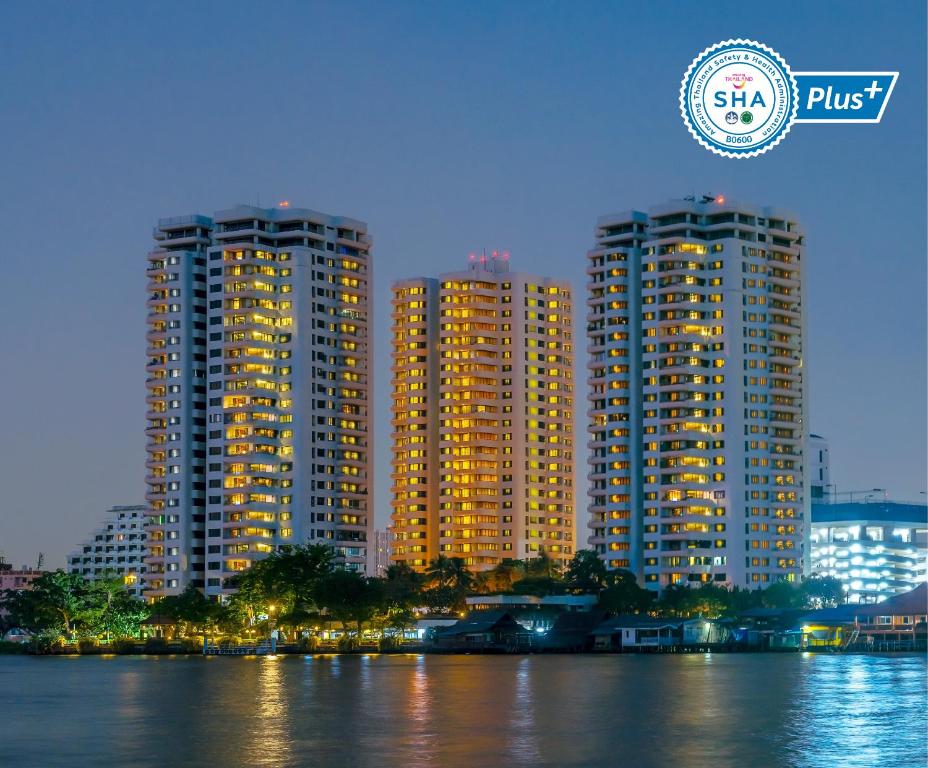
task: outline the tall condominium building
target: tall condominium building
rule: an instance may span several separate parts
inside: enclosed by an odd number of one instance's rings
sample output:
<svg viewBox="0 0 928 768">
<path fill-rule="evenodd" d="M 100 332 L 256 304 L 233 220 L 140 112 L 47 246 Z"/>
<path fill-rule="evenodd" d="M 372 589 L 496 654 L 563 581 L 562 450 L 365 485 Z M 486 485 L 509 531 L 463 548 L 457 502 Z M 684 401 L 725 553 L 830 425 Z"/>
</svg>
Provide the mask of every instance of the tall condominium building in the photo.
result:
<svg viewBox="0 0 928 768">
<path fill-rule="evenodd" d="M 508 254 L 473 258 L 464 271 L 397 282 L 393 285 L 392 496 L 392 560 L 421 570 L 438 555 L 462 558 L 473 570 L 485 570 L 505 560 L 532 558 L 544 552 L 562 563 L 574 554 L 572 325 L 571 289 L 566 282 L 509 271 Z"/>
<path fill-rule="evenodd" d="M 91 581 L 113 578 L 121 578 L 128 592 L 141 599 L 145 588 L 147 567 L 143 561 L 146 551 L 146 525 L 149 513 L 146 505 L 115 506 L 107 510 L 105 519 L 68 558 L 68 572 L 81 575 L 85 579 Z"/>
<path fill-rule="evenodd" d="M 227 579 L 283 545 L 320 541 L 332 545 L 348 568 L 364 571 L 366 563 L 372 474 L 370 448 L 372 434 L 369 409 L 371 241 L 362 222 L 282 205 L 269 209 L 241 206 L 214 215 L 162 219 L 155 230 L 156 247 L 149 255 L 147 500 L 150 512 L 147 598 L 179 593 L 190 583 L 214 597 L 229 592 Z"/>
<path fill-rule="evenodd" d="M 601 218 L 596 227 L 596 246 L 588 253 L 588 299 L 591 544 L 611 567 L 630 569 L 645 586 L 658 589 L 670 584 L 712 582 L 754 587 L 796 578 L 807 570 L 808 500 L 803 468 L 806 437 L 802 280 L 803 230 L 787 212 L 704 197 L 669 202 L 645 212 L 630 211 Z"/>
</svg>

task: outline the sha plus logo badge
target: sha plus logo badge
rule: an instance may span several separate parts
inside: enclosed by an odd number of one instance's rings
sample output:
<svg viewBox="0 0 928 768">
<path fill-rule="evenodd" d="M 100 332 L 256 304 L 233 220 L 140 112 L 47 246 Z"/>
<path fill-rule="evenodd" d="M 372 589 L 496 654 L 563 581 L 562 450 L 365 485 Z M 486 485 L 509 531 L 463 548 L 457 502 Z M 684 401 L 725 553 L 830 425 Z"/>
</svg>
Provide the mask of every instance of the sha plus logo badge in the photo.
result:
<svg viewBox="0 0 928 768">
<path fill-rule="evenodd" d="M 679 101 L 682 116 L 687 129 L 700 144 L 716 154 L 731 158 L 749 158 L 758 156 L 777 145 L 796 123 L 880 123 L 898 77 L 898 71 L 835 71 L 793 72 L 780 55 L 766 45 L 751 40 L 737 39 L 722 42 L 706 49 L 695 58 L 683 78 Z"/>
<path fill-rule="evenodd" d="M 734 158 L 754 157 L 776 146 L 788 132 L 796 118 L 799 95 L 796 81 L 784 59 L 769 47 L 754 41 L 738 39 L 723 42 L 706 49 L 694 59 L 684 77 L 680 94 L 680 108 L 685 123 L 691 134 L 706 148 L 722 156 Z"/>
</svg>

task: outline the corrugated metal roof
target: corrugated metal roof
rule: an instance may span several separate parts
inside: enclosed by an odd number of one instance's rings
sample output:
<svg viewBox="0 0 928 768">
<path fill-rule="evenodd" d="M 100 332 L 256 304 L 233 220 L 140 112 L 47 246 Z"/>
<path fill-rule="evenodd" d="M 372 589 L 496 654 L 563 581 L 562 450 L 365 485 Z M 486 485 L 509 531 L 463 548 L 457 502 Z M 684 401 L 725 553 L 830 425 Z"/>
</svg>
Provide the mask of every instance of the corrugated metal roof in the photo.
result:
<svg viewBox="0 0 928 768">
<path fill-rule="evenodd" d="M 876 604 L 863 606 L 858 608 L 857 614 L 861 616 L 894 616 L 919 615 L 928 613 L 928 584 L 923 583 L 908 592 L 894 596 Z"/>
<path fill-rule="evenodd" d="M 678 619 L 657 618 L 644 615 L 622 615 L 606 620 L 591 633 L 595 635 L 612 634 L 620 630 L 637 628 L 648 629 L 656 629 L 660 628 L 677 629 L 683 622 Z"/>
</svg>

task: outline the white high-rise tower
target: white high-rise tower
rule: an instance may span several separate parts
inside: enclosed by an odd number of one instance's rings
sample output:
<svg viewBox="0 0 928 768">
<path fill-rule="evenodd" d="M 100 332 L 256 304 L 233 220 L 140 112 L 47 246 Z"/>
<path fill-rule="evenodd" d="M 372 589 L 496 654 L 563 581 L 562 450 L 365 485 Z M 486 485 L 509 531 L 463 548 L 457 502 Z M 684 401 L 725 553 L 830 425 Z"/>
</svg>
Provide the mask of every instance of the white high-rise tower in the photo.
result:
<svg viewBox="0 0 928 768">
<path fill-rule="evenodd" d="M 596 227 L 596 247 L 588 253 L 589 422 L 590 442 L 591 544 L 611 567 L 631 569 L 646 587 L 661 588 L 669 584 L 713 582 L 752 587 L 796 578 L 808 569 L 809 494 L 804 478 L 806 436 L 802 277 L 803 233 L 793 216 L 777 209 L 755 207 L 708 197 L 669 202 L 645 212 L 633 211 L 602 217 Z"/>
<path fill-rule="evenodd" d="M 283 205 L 269 209 L 242 206 L 217 213 L 213 218 L 195 216 L 161 220 L 155 234 L 158 244 L 149 261 L 148 503 L 150 511 L 147 597 L 175 594 L 191 583 L 213 596 L 230 591 L 226 580 L 280 546 L 318 541 L 332 545 L 348 568 L 364 571 L 371 524 L 370 328 L 371 242 L 363 222 Z"/>
</svg>

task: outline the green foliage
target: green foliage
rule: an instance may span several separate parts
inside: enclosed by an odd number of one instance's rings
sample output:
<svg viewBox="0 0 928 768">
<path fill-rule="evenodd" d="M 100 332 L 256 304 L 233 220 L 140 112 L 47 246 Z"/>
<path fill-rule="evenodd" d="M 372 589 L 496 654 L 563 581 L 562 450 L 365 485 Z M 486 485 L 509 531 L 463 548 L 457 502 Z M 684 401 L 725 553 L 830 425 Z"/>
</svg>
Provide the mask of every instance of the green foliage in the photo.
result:
<svg viewBox="0 0 928 768">
<path fill-rule="evenodd" d="M 542 551 L 538 556 L 520 562 L 526 578 L 527 577 L 558 579 L 562 577 L 559 567 L 558 562 L 550 557 L 546 552 Z"/>
<path fill-rule="evenodd" d="M 705 583 L 697 586 L 671 585 L 663 590 L 653 610 L 662 615 L 681 617 L 705 616 L 711 618 L 722 616 L 733 616 L 751 608 L 760 607 L 779 609 L 813 609 L 838 605 L 844 600 L 844 592 L 840 582 L 832 578 L 810 578 L 800 584 L 785 581 L 775 582 L 764 589 L 749 590 L 736 587 L 730 588 L 712 583 Z"/>
<path fill-rule="evenodd" d="M 301 652 L 310 653 L 317 651 L 320 643 L 318 637 L 312 635 L 300 636 L 297 646 Z"/>
<path fill-rule="evenodd" d="M 200 634 L 259 637 L 275 628 L 290 634 L 304 651 L 317 648 L 318 638 L 304 635 L 304 630 L 338 622 L 346 631 L 340 643 L 349 649 L 358 646 L 365 626 L 384 638 L 384 648 L 394 641 L 389 634 L 414 624 L 417 608 L 452 615 L 464 612 L 466 596 L 476 593 L 515 593 L 541 596 L 570 593 L 598 595 L 599 607 L 614 613 L 649 613 L 680 617 L 728 617 L 753 607 L 790 608 L 817 608 L 837 605 L 845 600 L 841 583 L 834 578 L 812 578 L 800 585 L 779 581 L 762 590 L 729 588 L 713 583 L 669 586 L 659 595 L 638 585 L 631 571 L 608 568 L 593 550 L 579 550 L 563 572 L 547 554 L 524 560 L 505 560 L 494 568 L 474 575 L 462 559 L 439 556 L 420 574 L 405 564 L 390 565 L 383 578 L 372 579 L 337 566 L 332 548 L 322 544 L 283 548 L 238 575 L 231 584 L 239 590 L 224 604 L 209 599 L 191 585 L 181 595 L 166 597 L 151 607 L 130 597 L 118 579 L 92 582 L 62 571 L 48 573 L 33 582 L 32 589 L 4 593 L 0 605 L 8 612 L 7 625 L 23 627 L 35 635 L 28 647 L 45 650 L 77 639 L 82 653 L 98 652 L 98 642 L 116 638 L 109 647 L 116 653 L 134 653 L 141 622 L 153 613 L 174 620 L 183 651 L 196 652 L 201 648 Z M 170 653 L 166 640 L 152 638 L 145 642 L 145 653 Z"/>
<path fill-rule="evenodd" d="M 81 655 L 98 654 L 101 652 L 100 647 L 96 641 L 92 639 L 86 638 L 78 641 L 77 645 L 78 651 Z"/>
<path fill-rule="evenodd" d="M 190 654 L 199 653 L 202 651 L 202 643 L 200 640 L 192 638 L 185 638 L 180 641 L 180 647 L 182 652 Z"/>
<path fill-rule="evenodd" d="M 430 610 L 437 613 L 459 612 L 464 610 L 466 596 L 472 592 L 475 585 L 475 577 L 467 568 L 463 559 L 441 555 L 430 562 L 425 574 L 429 587 L 423 593 L 424 602 Z"/>
<path fill-rule="evenodd" d="M 385 636 L 380 639 L 378 646 L 378 650 L 382 652 L 388 652 L 396 649 L 399 645 L 395 637 Z"/>
<path fill-rule="evenodd" d="M 366 578 L 355 572 L 339 569 L 323 575 L 316 581 L 314 592 L 315 599 L 326 616 L 345 625 L 353 622 L 360 632 L 361 625 L 371 620 L 383 605 L 384 591 L 381 580 Z"/>
<path fill-rule="evenodd" d="M 791 582 L 781 581 L 772 584 L 759 592 L 759 597 L 763 607 L 785 609 L 806 607 L 806 595 Z"/>
<path fill-rule="evenodd" d="M 135 635 L 139 634 L 140 622 L 149 616 L 147 606 L 127 593 L 121 581 L 117 579 L 110 580 L 86 581 L 79 575 L 58 570 L 44 574 L 33 582 L 30 589 L 6 592 L 0 602 L 9 613 L 9 624 L 25 628 L 36 635 L 38 645 L 47 647 L 60 640 Z"/>
<path fill-rule="evenodd" d="M 634 576 L 631 572 L 623 569 L 608 571 L 605 580 L 605 588 L 600 592 L 599 607 L 614 614 L 631 613 L 645 613 L 651 609 L 655 599 L 654 592 L 638 586 Z"/>
<path fill-rule="evenodd" d="M 223 607 L 217 602 L 210 600 L 192 585 L 188 585 L 186 589 L 178 595 L 161 598 L 154 606 L 152 610 L 154 614 L 163 616 L 175 621 L 178 628 L 178 634 L 182 637 L 189 634 L 196 634 L 209 631 L 217 625 L 223 612 Z"/>
<path fill-rule="evenodd" d="M 150 616 L 150 607 L 127 592 L 121 580 L 114 579 L 93 582 L 91 602 L 93 606 L 91 613 L 93 620 L 88 628 L 95 635 L 122 637 L 139 636 L 141 623 Z"/>
<path fill-rule="evenodd" d="M 841 581 L 833 577 L 828 576 L 824 577 L 814 577 L 807 579 L 802 583 L 801 588 L 806 604 L 814 608 L 836 607 L 846 601 L 846 595 Z"/>
<path fill-rule="evenodd" d="M 136 640 L 132 638 L 120 638 L 111 642 L 111 649 L 113 653 L 121 655 L 134 654 L 137 650 L 138 646 Z"/>
<path fill-rule="evenodd" d="M 403 612 L 410 611 L 420 605 L 424 580 L 422 576 L 413 570 L 405 563 L 390 565 L 386 571 L 383 581 L 383 594 L 386 606 L 390 610 Z"/>
<path fill-rule="evenodd" d="M 511 592 L 513 583 L 524 576 L 524 571 L 521 561 L 506 559 L 489 571 L 482 572 L 476 575 L 474 587 L 475 591 L 482 594 L 498 594 Z"/>
<path fill-rule="evenodd" d="M 7 591 L 3 598 L 3 607 L 9 612 L 12 624 L 27 629 L 35 634 L 56 635 L 69 635 L 72 629 L 81 625 L 86 615 L 90 586 L 78 575 L 59 570 L 44 574 L 32 582 L 30 589 Z"/>
<path fill-rule="evenodd" d="M 540 576 L 527 576 L 518 580 L 513 583 L 511 588 L 513 593 L 523 595 L 531 595 L 541 597 L 565 593 L 567 589 L 567 585 L 563 580 L 550 576 L 538 575 Z"/>
<path fill-rule="evenodd" d="M 463 611 L 466 604 L 455 592 L 451 587 L 445 586 L 432 586 L 423 591 L 422 601 L 430 613 L 439 614 L 445 614 Z"/>
<path fill-rule="evenodd" d="M 227 614 L 219 618 L 222 628 L 228 630 L 235 628 L 240 630 L 255 624 L 258 616 L 275 614 L 284 623 L 294 626 L 318 613 L 314 595 L 314 590 L 319 580 L 335 569 L 333 548 L 322 544 L 312 544 L 303 546 L 287 546 L 260 561 L 231 580 L 229 584 L 237 590 L 229 602 Z"/>
<path fill-rule="evenodd" d="M 577 593 L 597 594 L 604 590 L 609 582 L 608 571 L 604 562 L 594 550 L 579 550 L 571 561 L 565 573 L 565 579 L 570 590 Z"/>
</svg>

